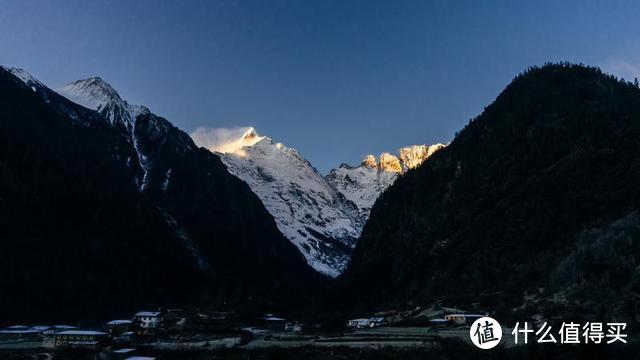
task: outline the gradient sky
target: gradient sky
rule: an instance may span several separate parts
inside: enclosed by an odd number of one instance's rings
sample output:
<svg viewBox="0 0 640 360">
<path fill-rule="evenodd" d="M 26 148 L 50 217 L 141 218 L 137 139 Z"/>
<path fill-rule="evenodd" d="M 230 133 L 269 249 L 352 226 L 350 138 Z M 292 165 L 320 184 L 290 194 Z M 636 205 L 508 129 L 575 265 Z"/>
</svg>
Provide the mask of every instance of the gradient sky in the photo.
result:
<svg viewBox="0 0 640 360">
<path fill-rule="evenodd" d="M 366 153 L 394 152 L 403 145 L 451 141 L 454 133 L 489 104 L 515 75 L 531 65 L 564 60 L 601 66 L 604 70 L 629 79 L 640 75 L 640 2 L 592 1 L 442 1 L 307 0 L 205 1 L 50 1 L 6 0 L 0 1 L 0 64 L 22 67 L 53 88 L 76 79 L 98 75 L 113 85 L 128 102 L 143 104 L 189 133 L 199 126 L 214 127 L 255 126 L 259 133 L 296 148 L 323 173 L 342 162 L 356 164 Z"/>
</svg>

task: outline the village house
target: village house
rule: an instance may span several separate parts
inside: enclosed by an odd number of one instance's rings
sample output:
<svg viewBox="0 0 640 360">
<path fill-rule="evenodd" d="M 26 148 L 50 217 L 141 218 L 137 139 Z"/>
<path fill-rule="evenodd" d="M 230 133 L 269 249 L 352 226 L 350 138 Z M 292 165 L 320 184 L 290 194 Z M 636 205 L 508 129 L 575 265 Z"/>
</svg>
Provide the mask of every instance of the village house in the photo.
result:
<svg viewBox="0 0 640 360">
<path fill-rule="evenodd" d="M 49 348 L 55 348 L 63 346 L 86 348 L 94 349 L 98 347 L 98 345 L 107 339 L 107 333 L 90 330 L 66 330 L 64 331 L 57 332 L 47 337 L 43 342 L 43 346 Z"/>
<path fill-rule="evenodd" d="M 111 357 L 115 360 L 123 360 L 130 357 L 135 355 L 136 349 L 134 348 L 118 348 L 120 349 L 115 349 L 111 351 Z"/>
<path fill-rule="evenodd" d="M 460 314 L 451 314 L 445 315 L 444 319 L 453 323 L 457 325 L 470 325 L 476 320 L 482 317 L 484 317 L 487 315 L 475 314 L 466 314 L 462 313 Z"/>
<path fill-rule="evenodd" d="M 25 341 L 37 339 L 42 336 L 44 330 L 37 328 L 30 327 L 21 325 L 17 325 L 6 328 L 0 330 L 0 341 Z"/>
<path fill-rule="evenodd" d="M 385 318 L 381 317 L 373 317 L 369 318 L 360 318 L 348 320 L 346 326 L 350 328 L 363 328 L 370 327 L 370 328 L 382 326 L 388 324 Z"/>
<path fill-rule="evenodd" d="M 444 328 L 451 324 L 451 321 L 443 318 L 439 318 L 437 319 L 430 319 L 429 322 L 430 327 L 437 329 Z"/>
<path fill-rule="evenodd" d="M 204 311 L 198 310 L 196 313 L 195 317 L 197 320 L 204 321 L 218 321 L 227 320 L 230 314 L 230 312 L 217 311 Z"/>
<path fill-rule="evenodd" d="M 105 326 L 105 330 L 111 335 L 119 335 L 124 333 L 128 331 L 132 324 L 132 320 L 113 320 L 108 322 Z"/>
<path fill-rule="evenodd" d="M 302 331 L 302 324 L 301 324 L 297 322 L 287 322 L 285 326 L 285 331 L 288 332 L 298 332 Z"/>
<path fill-rule="evenodd" d="M 136 328 L 136 333 L 139 335 L 152 335 L 156 333 L 158 329 L 162 327 L 164 318 L 162 312 L 144 311 L 140 311 L 134 315 L 133 323 Z"/>
<path fill-rule="evenodd" d="M 355 319 L 352 319 L 347 321 L 347 327 L 352 328 L 365 328 L 369 326 L 369 318 L 359 318 Z"/>
<path fill-rule="evenodd" d="M 388 325 L 388 323 L 384 317 L 373 317 L 369 319 L 369 327 L 377 327 L 381 326 Z"/>
<path fill-rule="evenodd" d="M 273 316 L 266 316 L 262 319 L 264 320 L 265 328 L 275 331 L 286 331 L 286 327 L 287 321 L 286 319 Z"/>
<path fill-rule="evenodd" d="M 134 348 L 122 348 L 120 349 L 112 350 L 110 354 L 109 360 L 147 360 L 151 359 L 152 360 L 157 359 L 154 357 L 150 357 L 142 356 L 139 350 Z"/>
</svg>

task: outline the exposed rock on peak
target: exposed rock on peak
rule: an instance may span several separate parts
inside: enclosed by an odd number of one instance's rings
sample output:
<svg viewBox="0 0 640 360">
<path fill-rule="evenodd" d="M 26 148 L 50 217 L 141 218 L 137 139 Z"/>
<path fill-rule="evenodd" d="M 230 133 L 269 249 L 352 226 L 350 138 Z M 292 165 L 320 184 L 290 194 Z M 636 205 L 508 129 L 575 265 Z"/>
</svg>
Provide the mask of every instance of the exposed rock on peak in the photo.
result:
<svg viewBox="0 0 640 360">
<path fill-rule="evenodd" d="M 362 166 L 370 168 L 377 168 L 378 164 L 377 165 L 377 161 L 374 155 L 369 154 L 367 155 L 366 155 L 361 164 L 362 164 Z"/>
<path fill-rule="evenodd" d="M 427 158 L 437 151 L 445 147 L 445 145 L 438 143 L 439 144 L 427 145 L 413 145 L 408 147 L 404 147 L 400 149 L 400 160 L 404 166 L 408 169 L 413 169 L 420 165 Z"/>
<path fill-rule="evenodd" d="M 380 155 L 380 162 L 379 166 L 381 170 L 390 172 L 401 173 L 403 170 L 403 168 L 398 157 L 389 153 L 385 152 Z"/>
</svg>

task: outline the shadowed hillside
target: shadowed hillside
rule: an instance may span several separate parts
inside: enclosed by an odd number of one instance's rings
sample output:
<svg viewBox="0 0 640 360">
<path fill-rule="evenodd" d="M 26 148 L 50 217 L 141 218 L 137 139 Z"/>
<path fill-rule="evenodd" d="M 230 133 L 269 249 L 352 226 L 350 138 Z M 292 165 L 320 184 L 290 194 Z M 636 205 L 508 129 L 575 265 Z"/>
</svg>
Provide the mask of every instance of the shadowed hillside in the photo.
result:
<svg viewBox="0 0 640 360">
<path fill-rule="evenodd" d="M 640 262 L 640 220 L 636 212 L 640 204 L 640 90 L 634 85 L 619 81 L 595 68 L 564 63 L 532 68 L 515 78 L 486 110 L 466 126 L 449 146 L 437 153 L 421 166 L 402 177 L 380 197 L 374 207 L 340 288 L 351 295 L 359 309 L 421 304 L 436 301 L 483 309 L 512 310 L 518 306 L 526 316 L 541 312 L 546 316 L 559 312 L 567 315 L 578 308 L 580 316 L 606 318 L 620 316 L 629 321 L 636 312 L 639 285 L 635 268 Z"/>
</svg>

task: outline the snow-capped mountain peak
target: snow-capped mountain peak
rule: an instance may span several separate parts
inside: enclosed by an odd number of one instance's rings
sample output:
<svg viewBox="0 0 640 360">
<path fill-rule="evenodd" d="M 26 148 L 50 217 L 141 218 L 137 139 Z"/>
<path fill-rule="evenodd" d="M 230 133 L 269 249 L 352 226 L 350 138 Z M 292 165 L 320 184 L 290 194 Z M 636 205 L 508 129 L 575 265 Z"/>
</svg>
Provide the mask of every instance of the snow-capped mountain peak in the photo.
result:
<svg viewBox="0 0 640 360">
<path fill-rule="evenodd" d="M 314 269 L 331 277 L 338 276 L 346 268 L 353 248 L 369 215 L 370 210 L 379 195 L 389 186 L 408 168 L 422 161 L 433 152 L 414 150 L 415 154 L 407 149 L 405 157 L 413 161 L 410 165 L 391 153 L 383 153 L 378 160 L 372 155 L 365 157 L 360 166 L 341 165 L 324 177 L 296 150 L 265 136 L 260 136 L 252 126 L 232 129 L 213 129 L 199 128 L 191 134 L 196 143 L 219 155 L 231 173 L 245 181 L 258 196 L 274 218 L 279 229 L 299 250 Z"/>
<path fill-rule="evenodd" d="M 354 167 L 342 164 L 337 168 L 330 171 L 326 178 L 331 185 L 349 201 L 356 205 L 359 213 L 358 222 L 362 227 L 367 220 L 372 207 L 380 194 L 396 181 L 399 176 L 405 172 L 418 166 L 439 149 L 444 148 L 442 144 L 433 145 L 415 145 L 399 149 L 400 157 L 387 152 L 382 153 L 378 160 L 373 154 L 366 155 L 360 166 Z"/>
<path fill-rule="evenodd" d="M 445 144 L 437 143 L 432 145 L 413 145 L 408 147 L 404 147 L 400 149 L 400 160 L 405 168 L 405 171 L 409 169 L 413 169 L 419 166 L 425 160 L 432 155 L 437 151 L 445 147 Z"/>
<path fill-rule="evenodd" d="M 111 123 L 124 125 L 127 128 L 131 128 L 133 122 L 139 114 L 150 112 L 146 107 L 138 105 L 131 105 L 121 98 L 117 91 L 108 83 L 99 77 L 90 77 L 90 78 L 78 80 L 54 90 L 59 94 L 74 102 L 87 108 L 95 110 L 104 115 Z"/>
<path fill-rule="evenodd" d="M 362 227 L 368 218 L 371 208 L 380 194 L 398 178 L 399 172 L 387 169 L 383 166 L 379 166 L 376 158 L 372 155 L 367 155 L 362 162 L 360 166 L 350 166 L 342 163 L 338 168 L 332 169 L 326 177 L 328 182 L 349 201 L 356 205 L 358 211 L 358 222 Z"/>
<path fill-rule="evenodd" d="M 23 69 L 14 67 L 8 67 L 2 66 L 2 68 L 9 72 L 13 75 L 19 79 L 26 85 L 30 87 L 35 91 L 37 87 L 44 87 L 45 85 L 33 75 Z"/>
<path fill-rule="evenodd" d="M 265 136 L 258 135 L 254 128 L 238 128 L 236 129 L 197 130 L 191 135 L 197 144 L 206 147 L 220 156 L 230 172 L 247 183 L 258 196 L 274 218 L 279 229 L 299 250 L 312 267 L 323 274 L 334 277 L 340 274 L 345 268 L 361 228 L 358 219 L 357 209 L 334 189 L 328 182 L 296 149 L 288 147 Z"/>
<path fill-rule="evenodd" d="M 254 145 L 263 140 L 266 139 L 265 143 L 270 142 L 272 140 L 264 136 L 259 136 L 256 131 L 253 127 L 248 127 L 242 134 L 238 139 L 223 144 L 218 148 L 212 150 L 219 152 L 228 154 L 231 153 L 241 156 L 246 156 L 245 147 L 249 147 Z"/>
</svg>

